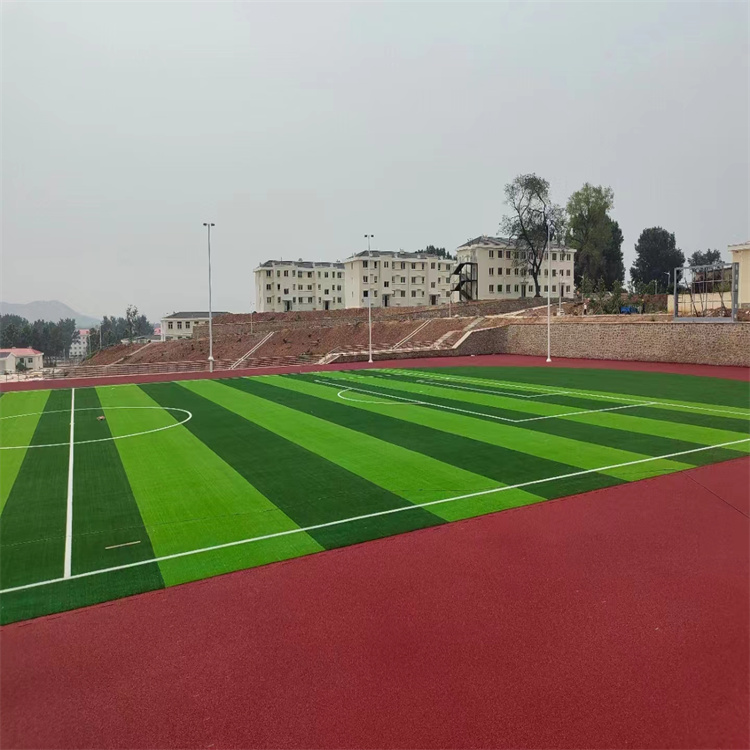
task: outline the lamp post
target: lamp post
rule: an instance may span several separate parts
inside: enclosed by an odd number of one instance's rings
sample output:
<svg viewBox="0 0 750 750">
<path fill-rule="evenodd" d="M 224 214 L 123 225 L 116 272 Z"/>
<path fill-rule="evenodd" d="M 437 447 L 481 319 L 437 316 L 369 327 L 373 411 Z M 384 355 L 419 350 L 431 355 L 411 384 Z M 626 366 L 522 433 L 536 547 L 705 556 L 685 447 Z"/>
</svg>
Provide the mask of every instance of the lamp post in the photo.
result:
<svg viewBox="0 0 750 750">
<path fill-rule="evenodd" d="M 373 364 L 372 345 L 372 318 L 371 307 L 372 297 L 371 293 L 372 289 L 368 289 L 368 320 L 369 342 L 369 357 L 368 362 Z M 371 257 L 371 252 L 370 243 L 372 238 L 374 238 L 374 234 L 366 234 L 363 236 L 367 239 L 368 251 L 368 261 Z M 368 264 L 368 279 L 370 269 Z"/>
<path fill-rule="evenodd" d="M 551 217 L 547 216 L 547 262 L 548 278 L 547 291 L 547 357 L 546 362 L 551 363 L 551 273 L 551 238 L 553 227 Z"/>
<path fill-rule="evenodd" d="M 214 367 L 213 347 L 212 328 L 212 296 L 211 273 L 211 242 L 210 244 L 211 229 L 216 224 L 209 222 L 204 222 L 203 226 L 207 228 L 208 265 L 208 275 L 209 325 L 209 355 L 208 359 L 209 365 L 209 372 L 213 373 Z"/>
</svg>

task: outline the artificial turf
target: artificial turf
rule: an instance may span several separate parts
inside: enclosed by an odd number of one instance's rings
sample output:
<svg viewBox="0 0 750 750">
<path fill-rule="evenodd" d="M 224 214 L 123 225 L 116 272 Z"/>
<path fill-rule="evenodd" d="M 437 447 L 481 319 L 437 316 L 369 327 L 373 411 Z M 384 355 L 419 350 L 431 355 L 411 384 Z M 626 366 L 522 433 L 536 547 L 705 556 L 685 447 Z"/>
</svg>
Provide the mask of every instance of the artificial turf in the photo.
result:
<svg viewBox="0 0 750 750">
<path fill-rule="evenodd" d="M 487 367 L 330 372 L 76 389 L 72 489 L 72 578 L 63 578 L 70 454 L 71 390 L 6 393 L 0 401 L 0 617 L 9 622 L 495 511 L 737 457 L 749 451 L 750 390 L 746 383 L 690 376 L 617 371 Z"/>
</svg>

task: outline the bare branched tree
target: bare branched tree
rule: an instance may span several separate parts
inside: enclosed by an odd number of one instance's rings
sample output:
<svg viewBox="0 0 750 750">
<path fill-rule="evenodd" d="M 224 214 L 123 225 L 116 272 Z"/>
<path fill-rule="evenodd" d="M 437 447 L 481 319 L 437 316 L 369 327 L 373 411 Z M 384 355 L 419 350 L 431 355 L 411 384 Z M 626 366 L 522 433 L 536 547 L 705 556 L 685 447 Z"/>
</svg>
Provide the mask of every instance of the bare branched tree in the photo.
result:
<svg viewBox="0 0 750 750">
<path fill-rule="evenodd" d="M 553 243 L 564 237 L 565 231 L 565 213 L 562 207 L 552 203 L 549 194 L 549 182 L 534 174 L 527 174 L 518 176 L 505 187 L 506 204 L 511 208 L 511 214 L 503 218 L 501 224 L 501 233 L 505 235 L 515 247 L 514 259 L 517 265 L 522 268 L 532 277 L 535 287 L 535 296 L 541 296 L 539 279 L 543 265 L 548 238 L 548 228 Z"/>
</svg>

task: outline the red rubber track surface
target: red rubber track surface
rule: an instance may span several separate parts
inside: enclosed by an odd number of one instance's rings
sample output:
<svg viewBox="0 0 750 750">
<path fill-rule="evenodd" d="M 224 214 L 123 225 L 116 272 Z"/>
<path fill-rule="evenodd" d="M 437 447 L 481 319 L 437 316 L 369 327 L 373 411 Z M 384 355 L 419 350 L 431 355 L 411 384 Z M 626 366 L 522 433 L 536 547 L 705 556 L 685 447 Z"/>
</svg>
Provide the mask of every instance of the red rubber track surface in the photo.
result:
<svg viewBox="0 0 750 750">
<path fill-rule="evenodd" d="M 750 742 L 748 708 L 748 522 L 750 458 L 742 459 L 415 532 L 6 627 L 1 632 L 2 746 L 43 748 L 250 747 L 305 748 L 538 748 L 542 747 L 747 748 Z"/>
<path fill-rule="evenodd" d="M 670 373 L 713 377 L 750 382 L 750 368 L 734 366 L 706 365 L 654 362 L 642 362 L 588 359 L 573 359 L 557 358 L 548 364 L 544 358 L 524 355 L 480 355 L 476 356 L 421 358 L 389 360 L 379 360 L 373 363 L 362 362 L 321 365 L 305 365 L 275 368 L 271 367 L 217 371 L 212 374 L 206 371 L 186 373 L 166 373 L 88 378 L 73 378 L 53 380 L 34 380 L 0 383 L 0 391 L 18 391 L 140 383 L 247 376 L 376 368 L 448 367 L 487 366 L 574 368 L 590 368 Z"/>
</svg>

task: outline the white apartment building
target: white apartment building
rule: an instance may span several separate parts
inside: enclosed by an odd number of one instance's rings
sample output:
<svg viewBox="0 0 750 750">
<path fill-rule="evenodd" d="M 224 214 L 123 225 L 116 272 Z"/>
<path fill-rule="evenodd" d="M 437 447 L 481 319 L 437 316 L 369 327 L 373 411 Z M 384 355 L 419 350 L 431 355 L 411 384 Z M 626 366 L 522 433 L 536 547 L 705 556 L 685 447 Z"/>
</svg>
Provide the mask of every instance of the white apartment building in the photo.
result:
<svg viewBox="0 0 750 750">
<path fill-rule="evenodd" d="M 209 315 L 207 311 L 185 311 L 181 312 L 176 312 L 163 318 L 161 322 L 161 341 L 191 338 L 195 325 L 199 323 L 208 323 Z M 229 314 L 224 311 L 212 311 L 212 318 L 222 315 Z"/>
<path fill-rule="evenodd" d="M 372 306 L 387 307 L 406 307 L 445 304 L 449 302 L 451 274 L 456 262 L 425 253 L 364 251 L 345 260 L 346 308 L 352 308 Z"/>
<path fill-rule="evenodd" d="M 524 252 L 516 250 L 514 244 L 500 237 L 481 236 L 469 241 L 457 249 L 457 264 L 461 274 L 453 279 L 454 283 L 462 286 L 461 299 L 508 299 L 535 296 L 534 282 L 525 263 Z M 574 249 L 554 244 L 551 248 L 551 270 L 548 266 L 546 253 L 539 277 L 540 293 L 545 297 L 549 290 L 553 298 L 573 296 L 574 290 Z M 462 269 L 460 264 L 467 264 Z"/>
<path fill-rule="evenodd" d="M 268 260 L 255 269 L 255 285 L 256 311 L 261 312 L 277 312 L 344 309 L 345 305 L 345 276 L 344 263 L 299 261 Z"/>
<path fill-rule="evenodd" d="M 78 340 L 72 342 L 69 352 L 69 357 L 73 359 L 85 357 L 88 353 L 88 349 L 89 329 L 78 329 L 79 336 Z"/>
</svg>

